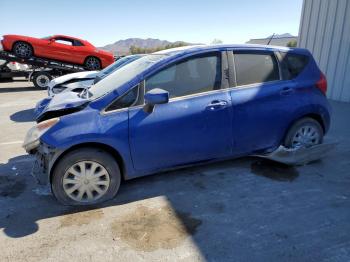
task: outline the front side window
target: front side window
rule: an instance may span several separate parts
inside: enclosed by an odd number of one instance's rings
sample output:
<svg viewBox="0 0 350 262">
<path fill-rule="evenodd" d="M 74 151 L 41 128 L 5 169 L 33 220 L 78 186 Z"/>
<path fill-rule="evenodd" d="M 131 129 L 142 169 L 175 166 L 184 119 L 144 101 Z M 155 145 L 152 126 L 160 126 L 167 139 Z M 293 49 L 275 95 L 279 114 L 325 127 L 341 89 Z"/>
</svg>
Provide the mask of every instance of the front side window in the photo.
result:
<svg viewBox="0 0 350 262">
<path fill-rule="evenodd" d="M 234 55 L 234 62 L 236 74 L 236 78 L 237 86 L 246 85 L 257 83 L 261 83 L 279 80 L 280 79 L 278 65 L 276 59 L 273 54 L 257 53 L 238 53 Z"/>
<path fill-rule="evenodd" d="M 56 38 L 55 41 L 57 43 L 71 46 L 73 45 L 72 41 L 68 39 L 62 38 Z"/>
<path fill-rule="evenodd" d="M 166 68 L 146 79 L 146 92 L 155 88 L 160 88 L 169 92 L 169 97 L 172 98 L 201 93 L 213 90 L 220 89 L 221 85 L 221 58 L 219 53 L 188 59 Z"/>
</svg>

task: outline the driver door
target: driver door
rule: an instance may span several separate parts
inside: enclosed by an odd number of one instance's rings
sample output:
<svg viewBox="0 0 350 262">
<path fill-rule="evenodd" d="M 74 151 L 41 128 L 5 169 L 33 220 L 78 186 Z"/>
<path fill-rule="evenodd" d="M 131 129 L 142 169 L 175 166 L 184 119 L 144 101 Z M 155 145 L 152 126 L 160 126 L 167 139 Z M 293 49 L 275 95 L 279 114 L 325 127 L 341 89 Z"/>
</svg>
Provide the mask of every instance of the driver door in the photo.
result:
<svg viewBox="0 0 350 262">
<path fill-rule="evenodd" d="M 223 90 L 222 60 L 227 58 L 220 53 L 216 52 L 184 60 L 160 70 L 145 80 L 145 93 L 155 88 L 160 88 L 169 92 L 170 99 L 168 103 L 156 105 L 151 113 L 145 112 L 142 107 L 129 108 L 129 139 L 133 164 L 136 170 L 148 171 L 190 164 L 229 156 L 232 152 L 232 114 L 231 97 L 228 90 Z"/>
<path fill-rule="evenodd" d="M 66 61 L 75 62 L 74 55 L 73 56 L 74 51 L 73 44 L 72 40 L 64 38 L 57 37 L 51 40 L 48 44 L 47 50 L 49 55 L 50 55 L 50 58 L 55 59 L 61 61 Z"/>
</svg>

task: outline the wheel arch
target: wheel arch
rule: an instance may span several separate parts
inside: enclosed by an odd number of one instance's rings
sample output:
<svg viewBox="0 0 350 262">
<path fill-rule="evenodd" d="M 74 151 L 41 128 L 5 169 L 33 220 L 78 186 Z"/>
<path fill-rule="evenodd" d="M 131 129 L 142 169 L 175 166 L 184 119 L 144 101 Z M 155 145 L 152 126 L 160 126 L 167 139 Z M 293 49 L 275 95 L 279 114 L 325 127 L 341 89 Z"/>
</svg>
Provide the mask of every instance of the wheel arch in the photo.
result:
<svg viewBox="0 0 350 262">
<path fill-rule="evenodd" d="M 125 163 L 119 152 L 114 148 L 106 144 L 101 143 L 97 142 L 84 142 L 86 143 L 77 144 L 72 146 L 59 155 L 55 160 L 53 164 L 50 169 L 49 178 L 50 184 L 52 180 L 52 174 L 58 163 L 64 156 L 76 149 L 91 148 L 100 149 L 110 154 L 116 161 L 120 169 L 121 175 L 122 180 L 126 180 L 126 170 Z"/>
<path fill-rule="evenodd" d="M 288 133 L 288 132 L 293 125 L 298 121 L 303 118 L 307 118 L 308 117 L 313 119 L 317 121 L 321 126 L 324 133 L 325 135 L 326 131 L 326 127 L 324 121 L 324 120 L 320 114 L 314 113 L 307 113 L 305 114 L 299 115 L 299 116 L 294 119 L 294 120 L 290 122 L 286 129 L 280 142 L 280 144 L 283 142 L 286 137 Z"/>
<path fill-rule="evenodd" d="M 296 119 L 293 120 L 295 121 L 292 121 L 288 127 L 288 131 L 289 129 L 294 123 L 303 118 L 304 118 L 308 117 L 313 119 L 317 121 L 321 126 L 323 130 L 324 134 L 326 131 L 326 127 L 324 121 L 324 120 L 320 114 L 314 113 L 306 113 L 308 114 L 304 114 L 300 116 Z"/>
<path fill-rule="evenodd" d="M 16 40 L 12 43 L 11 50 L 13 53 L 13 49 L 16 43 L 22 42 L 28 44 L 32 49 L 33 55 L 35 55 L 35 50 L 32 44 L 29 42 L 25 40 Z"/>
</svg>

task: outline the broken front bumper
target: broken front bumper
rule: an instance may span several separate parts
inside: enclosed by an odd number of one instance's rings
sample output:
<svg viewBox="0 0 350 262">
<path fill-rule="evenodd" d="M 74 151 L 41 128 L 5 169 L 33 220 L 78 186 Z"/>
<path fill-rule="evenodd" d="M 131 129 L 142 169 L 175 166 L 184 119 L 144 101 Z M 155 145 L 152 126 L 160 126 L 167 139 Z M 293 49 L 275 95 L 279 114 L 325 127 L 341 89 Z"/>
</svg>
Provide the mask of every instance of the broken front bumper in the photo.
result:
<svg viewBox="0 0 350 262">
<path fill-rule="evenodd" d="M 50 181 L 50 172 L 55 160 L 57 159 L 58 155 L 59 155 L 57 150 L 52 148 L 47 145 L 40 143 L 34 154 L 36 159 L 33 165 L 32 171 L 32 175 L 36 180 L 39 184 L 44 185 L 48 184 Z"/>
</svg>

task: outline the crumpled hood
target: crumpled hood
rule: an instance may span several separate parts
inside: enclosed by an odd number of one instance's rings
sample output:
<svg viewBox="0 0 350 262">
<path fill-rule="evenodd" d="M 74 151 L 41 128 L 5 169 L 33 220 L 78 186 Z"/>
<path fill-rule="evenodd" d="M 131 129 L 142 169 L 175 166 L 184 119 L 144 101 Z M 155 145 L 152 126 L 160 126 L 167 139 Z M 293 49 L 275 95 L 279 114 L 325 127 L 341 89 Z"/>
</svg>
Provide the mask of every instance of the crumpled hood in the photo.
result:
<svg viewBox="0 0 350 262">
<path fill-rule="evenodd" d="M 95 78 L 99 71 L 83 71 L 81 72 L 73 73 L 62 76 L 61 76 L 50 81 L 50 86 L 54 86 L 60 84 L 61 84 L 70 80 L 75 79 L 91 78 Z"/>
<path fill-rule="evenodd" d="M 89 99 L 79 97 L 77 93 L 73 92 L 64 92 L 58 94 L 51 98 L 46 98 L 40 101 L 37 105 L 34 111 L 35 111 L 35 116 L 37 121 L 39 121 L 45 117 L 43 116 L 47 114 L 50 112 L 59 111 L 64 112 L 64 111 L 72 109 L 77 108 L 89 102 Z"/>
</svg>

